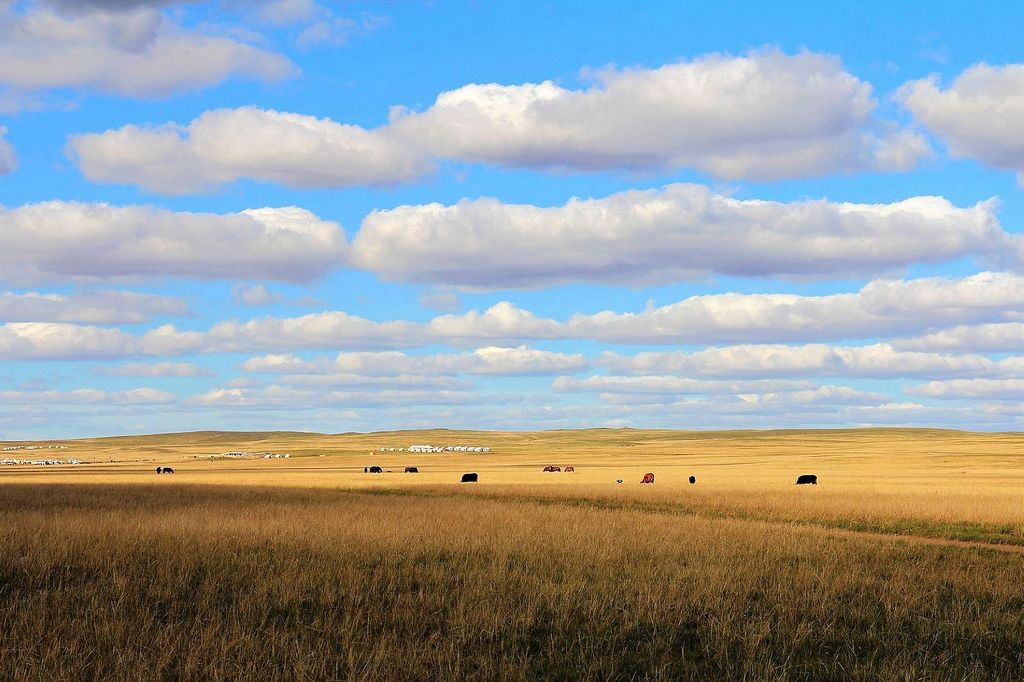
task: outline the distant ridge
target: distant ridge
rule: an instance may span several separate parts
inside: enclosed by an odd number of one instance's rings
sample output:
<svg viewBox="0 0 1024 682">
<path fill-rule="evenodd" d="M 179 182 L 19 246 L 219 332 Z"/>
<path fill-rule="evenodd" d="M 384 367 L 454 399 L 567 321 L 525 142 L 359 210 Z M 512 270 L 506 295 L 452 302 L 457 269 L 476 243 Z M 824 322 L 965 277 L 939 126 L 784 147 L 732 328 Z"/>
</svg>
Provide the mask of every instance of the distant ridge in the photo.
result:
<svg viewBox="0 0 1024 682">
<path fill-rule="evenodd" d="M 116 444 L 120 442 L 143 446 L 148 445 L 172 446 L 177 444 L 204 445 L 235 445 L 270 441 L 284 444 L 298 440 L 313 441 L 322 440 L 327 442 L 350 439 L 403 439 L 428 442 L 435 439 L 440 444 L 453 443 L 458 440 L 516 438 L 556 438 L 588 435 L 600 440 L 626 437 L 640 440 L 672 437 L 688 439 L 768 438 L 814 435 L 836 437 L 877 434 L 891 436 L 905 434 L 907 438 L 938 437 L 957 434 L 998 435 L 1020 435 L 1024 432 L 999 432 L 936 428 L 896 427 L 872 427 L 809 429 L 748 429 L 726 430 L 650 429 L 624 427 L 594 427 L 590 428 L 506 431 L 438 428 L 432 429 L 399 429 L 386 431 L 329 433 L 297 431 L 228 431 L 206 430 L 133 435 L 118 435 L 80 438 L 28 439 L 0 440 L 3 444 L 84 442 Z"/>
</svg>

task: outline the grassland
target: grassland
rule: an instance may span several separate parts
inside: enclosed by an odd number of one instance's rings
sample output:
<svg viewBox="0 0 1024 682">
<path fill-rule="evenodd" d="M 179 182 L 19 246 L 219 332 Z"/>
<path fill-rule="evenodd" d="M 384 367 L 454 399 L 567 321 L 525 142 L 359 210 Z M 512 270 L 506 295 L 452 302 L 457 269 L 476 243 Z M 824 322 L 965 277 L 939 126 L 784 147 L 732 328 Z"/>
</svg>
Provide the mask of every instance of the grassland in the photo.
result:
<svg viewBox="0 0 1024 682">
<path fill-rule="evenodd" d="M 903 430 L 702 433 L 596 430 L 520 434 L 447 432 L 372 434 L 187 434 L 68 442 L 64 454 L 92 463 L 64 468 L 10 467 L 0 469 L 0 676 L 6 679 L 466 679 L 1015 679 L 1024 671 L 1024 436 Z M 415 442 L 489 444 L 493 452 L 414 455 L 378 451 Z M 227 449 L 290 452 L 288 460 L 210 460 Z M 798 473 L 817 473 L 819 486 L 793 486 Z M 463 470 L 481 474 L 477 486 L 455 484 Z M 541 472 L 547 463 L 576 466 L 572 474 Z M 646 470 L 659 476 L 654 487 L 638 484 Z M 156 465 L 173 465 L 176 474 L 156 476 Z M 363 474 L 374 463 L 394 473 Z M 398 473 L 411 463 L 421 474 Z"/>
</svg>

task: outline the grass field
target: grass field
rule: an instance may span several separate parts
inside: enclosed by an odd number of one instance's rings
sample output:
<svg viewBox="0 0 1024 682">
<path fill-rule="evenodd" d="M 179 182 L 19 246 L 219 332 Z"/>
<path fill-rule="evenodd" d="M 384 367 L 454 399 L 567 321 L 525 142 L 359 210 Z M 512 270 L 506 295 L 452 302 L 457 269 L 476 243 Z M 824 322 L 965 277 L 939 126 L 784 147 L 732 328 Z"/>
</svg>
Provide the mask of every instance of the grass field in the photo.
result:
<svg viewBox="0 0 1024 682">
<path fill-rule="evenodd" d="M 89 462 L 75 467 L 0 467 L 0 676 L 6 679 L 272 678 L 295 679 L 1012 679 L 1024 676 L 1024 435 L 913 430 L 696 433 L 624 429 L 533 433 L 247 434 L 204 433 L 73 441 L 59 455 Z M 415 443 L 488 445 L 492 453 L 413 454 L 378 450 Z M 289 452 L 290 459 L 210 459 L 229 450 Z M 800 473 L 818 474 L 819 486 L 794 486 Z M 575 473 L 542 473 L 545 464 L 573 465 Z M 481 474 L 477 485 L 456 483 L 467 470 Z M 647 470 L 658 476 L 653 487 L 638 483 Z M 157 465 L 175 467 L 176 474 L 156 476 Z M 363 474 L 374 463 L 392 473 Z M 420 474 L 400 474 L 405 465 L 419 466 Z"/>
</svg>

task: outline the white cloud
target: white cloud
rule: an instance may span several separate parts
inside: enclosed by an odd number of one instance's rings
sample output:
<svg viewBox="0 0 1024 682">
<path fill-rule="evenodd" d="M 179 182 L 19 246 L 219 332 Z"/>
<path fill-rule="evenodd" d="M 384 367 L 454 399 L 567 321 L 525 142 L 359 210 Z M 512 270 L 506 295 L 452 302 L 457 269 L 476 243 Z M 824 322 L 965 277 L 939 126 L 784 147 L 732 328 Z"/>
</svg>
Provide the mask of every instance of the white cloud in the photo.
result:
<svg viewBox="0 0 1024 682">
<path fill-rule="evenodd" d="M 16 405 L 35 404 L 100 404 L 133 405 L 168 404 L 176 400 L 172 394 L 158 389 L 150 388 L 136 388 L 123 391 L 109 392 L 97 389 L 77 389 L 69 391 L 0 391 L 0 402 Z"/>
<path fill-rule="evenodd" d="M 120 291 L 98 291 L 67 295 L 57 294 L 0 292 L 0 323 L 11 322 L 73 322 L 97 324 L 146 322 L 157 316 L 181 316 L 189 314 L 189 308 L 183 300 L 167 296 Z"/>
<path fill-rule="evenodd" d="M 475 350 L 470 355 L 472 368 L 470 371 L 475 374 L 494 375 L 536 375 L 570 371 L 579 371 L 588 367 L 585 358 L 579 354 L 568 354 L 532 349 L 522 346 L 515 348 L 486 347 Z"/>
<path fill-rule="evenodd" d="M 865 168 L 896 162 L 901 170 L 917 160 L 893 153 L 885 133 L 872 132 L 875 104 L 870 85 L 845 72 L 837 58 L 806 52 L 790 55 L 767 49 L 741 57 L 713 54 L 656 68 L 604 69 L 587 73 L 595 85 L 584 90 L 569 90 L 549 81 L 519 85 L 473 84 L 439 95 L 435 104 L 423 113 L 396 112 L 392 126 L 428 141 L 439 156 L 516 167 L 592 170 L 624 168 L 642 170 L 693 167 L 720 178 L 778 179 Z M 908 150 L 907 132 L 896 132 L 895 145 Z"/>
<path fill-rule="evenodd" d="M 916 337 L 894 340 L 892 344 L 898 348 L 912 350 L 963 350 L 981 352 L 1019 352 L 1024 346 L 1024 323 L 1015 322 L 971 325 L 961 325 Z"/>
<path fill-rule="evenodd" d="M 190 399 L 189 403 L 206 407 L 264 410 L 309 410 L 327 406 L 351 406 L 363 408 L 383 408 L 399 406 L 504 404 L 517 399 L 513 396 L 490 396 L 467 390 L 421 389 L 380 389 L 369 391 L 336 391 L 273 385 L 261 389 L 238 388 L 218 388 Z"/>
<path fill-rule="evenodd" d="M 220 352 L 289 351 L 300 348 L 315 349 L 412 347 L 424 344 L 424 336 L 421 326 L 416 323 L 405 321 L 376 322 L 342 312 L 332 311 L 289 318 L 265 317 L 244 322 L 228 321 L 217 323 L 205 332 L 181 331 L 169 325 L 147 332 L 141 343 L 147 354 L 170 354 L 182 352 Z"/>
<path fill-rule="evenodd" d="M 516 85 L 472 84 L 440 94 L 433 105 L 421 113 L 394 107 L 388 124 L 371 130 L 326 119 L 249 107 L 207 112 L 186 126 L 127 127 L 73 137 L 69 145 L 86 177 L 96 181 L 136 184 L 152 191 L 175 194 L 203 191 L 244 177 L 296 187 L 342 187 L 354 185 L 385 185 L 415 180 L 432 171 L 435 159 L 451 159 L 513 167 L 591 171 L 609 169 L 653 171 L 691 167 L 721 178 L 769 180 L 868 169 L 907 170 L 931 150 L 920 135 L 874 119 L 875 102 L 869 85 L 844 71 L 838 59 L 806 52 L 791 56 L 767 49 L 741 57 L 716 54 L 656 68 L 606 69 L 585 74 L 596 83 L 588 89 L 568 90 L 549 81 Z M 310 38 L 323 38 L 323 28 L 314 26 Z"/>
<path fill-rule="evenodd" d="M 739 396 L 742 401 L 748 404 L 769 407 L 789 405 L 851 405 L 878 406 L 890 404 L 891 397 L 882 393 L 861 391 L 847 386 L 826 385 L 815 388 L 781 393 L 747 394 Z"/>
<path fill-rule="evenodd" d="M 709 381 L 688 379 L 670 376 L 594 376 L 584 379 L 558 377 L 551 387 L 557 392 L 596 393 L 603 403 L 624 406 L 672 405 L 683 410 L 694 410 L 707 413 L 752 413 L 770 411 L 833 409 L 843 406 L 877 406 L 890 402 L 891 398 L 885 394 L 858 390 L 847 386 L 833 385 L 818 386 L 810 382 L 785 380 Z M 693 398 L 683 396 L 703 396 Z"/>
<path fill-rule="evenodd" d="M 250 307 L 259 307 L 266 306 L 281 302 L 285 300 L 285 296 L 281 293 L 272 291 L 262 284 L 252 286 L 236 285 L 232 291 L 232 299 L 235 304 Z"/>
<path fill-rule="evenodd" d="M 348 249 L 344 234 L 336 223 L 327 222 L 300 208 L 262 208 L 227 214 L 175 212 L 144 206 L 117 207 L 112 205 L 53 201 L 7 209 L 0 207 L 0 280 L 22 282 L 123 277 L 152 279 L 171 275 L 219 279 L 258 277 L 299 282 L 321 276 L 346 260 Z"/>
<path fill-rule="evenodd" d="M 0 62 L 5 66 L 0 73 L 0 87 L 16 92 L 64 88 L 86 89 L 128 96 L 155 97 L 214 85 L 236 75 L 263 81 L 275 81 L 297 74 L 297 69 L 287 58 L 230 38 L 211 35 L 177 25 L 156 7 L 114 8 L 111 3 L 102 3 L 115 11 L 103 11 L 99 3 L 91 3 L 93 11 L 75 14 L 65 14 L 38 7 L 22 12 L 10 4 L 0 7 Z"/>
<path fill-rule="evenodd" d="M 579 281 L 652 284 L 691 279 L 711 273 L 739 276 L 778 276 L 840 278 L 883 272 L 917 263 L 945 261 L 973 254 L 989 261 L 1000 260 L 1021 238 L 1004 233 L 994 215 L 994 202 L 983 202 L 969 208 L 958 208 L 942 197 L 916 197 L 890 204 L 858 204 L 815 201 L 792 203 L 734 199 L 699 185 L 675 184 L 660 190 L 628 191 L 600 199 L 572 199 L 564 206 L 548 208 L 504 204 L 495 199 L 464 200 L 452 206 L 429 204 L 371 212 L 365 219 L 353 243 L 353 263 L 386 278 L 474 288 L 536 287 Z"/>
<path fill-rule="evenodd" d="M 805 296 L 789 294 L 721 294 L 691 297 L 680 302 L 636 313 L 602 312 L 590 315 L 574 315 L 566 324 L 567 336 L 625 343 L 799 342 L 864 338 L 935 329 L 960 323 L 1002 320 L 1008 315 L 1024 312 L 1024 277 L 1005 273 L 982 273 L 962 279 L 926 278 L 911 280 L 877 280 L 865 285 L 859 292 L 818 296 Z"/>
<path fill-rule="evenodd" d="M 244 177 L 294 187 L 342 187 L 356 185 L 388 185 L 415 180 L 433 171 L 433 163 L 414 145 L 393 135 L 388 129 L 374 130 L 298 114 L 246 107 L 238 109 L 220 109 L 206 112 L 185 127 L 173 125 L 142 127 L 131 125 L 101 133 L 72 136 L 67 147 L 88 179 L 96 181 L 136 184 L 152 191 L 168 194 L 183 194 L 208 190 Z"/>
<path fill-rule="evenodd" d="M 340 353 L 333 361 L 307 361 L 290 354 L 273 354 L 246 360 L 242 366 L 245 371 L 294 375 L 329 375 L 358 376 L 363 375 L 376 376 L 458 374 L 505 376 L 542 375 L 578 371 L 588 368 L 588 363 L 583 355 L 551 352 L 522 346 L 514 348 L 498 347 L 483 347 L 470 352 L 455 354 L 411 355 L 396 351 Z"/>
<path fill-rule="evenodd" d="M 173 5 L 183 5 L 201 2 L 205 0 L 43 0 L 43 3 L 59 8 L 64 11 L 75 13 L 86 13 L 94 11 L 114 12 L 119 11 L 128 12 L 147 7 L 161 7 Z"/>
<path fill-rule="evenodd" d="M 961 279 L 874 280 L 856 293 L 810 296 L 790 294 L 722 294 L 691 297 L 680 302 L 635 313 L 604 312 L 574 315 L 565 321 L 542 318 L 507 301 L 459 315 L 441 315 L 423 323 L 404 320 L 375 321 L 334 310 L 287 318 L 268 316 L 247 321 L 227 320 L 204 330 L 182 330 L 172 325 L 161 325 L 138 336 L 112 329 L 56 324 L 10 324 L 0 327 L 0 357 L 113 357 L 129 354 L 160 355 L 245 352 L 293 353 L 297 350 L 383 350 L 443 345 L 452 347 L 515 346 L 527 340 L 587 339 L 609 343 L 679 344 L 804 342 L 883 337 L 899 333 L 930 333 L 956 325 L 1019 319 L 1024 313 L 1024 277 L 1003 273 L 982 273 Z M 496 367 L 516 366 L 510 360 L 522 353 L 524 367 L 537 360 L 528 349 L 516 349 L 512 354 L 497 355 Z M 904 339 L 893 346 L 898 350 L 920 350 Z M 858 358 L 868 372 L 873 358 Z M 880 356 L 890 352 L 879 348 L 874 353 Z"/>
<path fill-rule="evenodd" d="M 665 394 L 674 395 L 697 394 L 746 394 L 758 392 L 768 392 L 808 390 L 814 387 L 810 382 L 768 379 L 764 380 L 730 381 L 713 381 L 684 378 L 673 376 L 601 376 L 589 376 L 582 379 L 570 377 L 557 377 L 552 384 L 552 388 L 557 391 L 611 394 Z"/>
<path fill-rule="evenodd" d="M 0 175 L 10 173 L 16 170 L 18 164 L 17 160 L 17 156 L 13 146 L 9 141 L 5 139 L 8 129 L 4 126 L 0 125 Z"/>
<path fill-rule="evenodd" d="M 446 344 L 459 346 L 474 345 L 479 341 L 486 340 L 504 345 L 524 339 L 550 339 L 565 338 L 567 335 L 563 325 L 551 319 L 541 318 L 506 301 L 502 301 L 491 306 L 482 313 L 476 310 L 458 315 L 451 314 L 435 317 L 423 327 L 426 337 Z"/>
<path fill-rule="evenodd" d="M 159 362 L 155 363 L 129 363 L 111 366 L 97 367 L 95 371 L 99 374 L 108 376 L 131 377 L 173 377 L 178 378 L 201 377 L 207 377 L 215 375 L 212 371 L 204 367 L 191 363 Z"/>
<path fill-rule="evenodd" d="M 958 76 L 948 88 L 942 89 L 937 77 L 907 83 L 900 91 L 900 98 L 918 120 L 940 137 L 948 145 L 951 156 L 976 159 L 988 165 L 1017 172 L 1019 181 L 1024 185 L 1024 64 L 993 66 L 981 63 L 968 69 Z"/>
<path fill-rule="evenodd" d="M 1019 400 L 1024 399 L 1024 379 L 1006 379 L 972 378 L 929 382 L 921 385 L 909 386 L 904 389 L 907 394 L 942 399 L 974 399 Z"/>
<path fill-rule="evenodd" d="M 133 354 L 138 351 L 137 337 L 117 329 L 61 323 L 9 323 L 0 326 L 0 360 L 77 359 L 102 358 L 113 358 Z"/>
<path fill-rule="evenodd" d="M 917 376 L 936 378 L 1017 372 L 1021 370 L 1017 361 L 996 361 L 982 355 L 956 355 L 922 352 L 897 351 L 890 344 L 880 343 L 857 347 L 816 344 L 792 346 L 772 344 L 764 345 L 743 345 L 704 349 L 690 353 L 680 351 L 662 352 L 643 352 L 630 357 L 606 352 L 601 357 L 600 364 L 615 371 L 633 375 L 670 374 L 700 377 L 819 377 L 830 376 L 888 378 Z"/>
</svg>

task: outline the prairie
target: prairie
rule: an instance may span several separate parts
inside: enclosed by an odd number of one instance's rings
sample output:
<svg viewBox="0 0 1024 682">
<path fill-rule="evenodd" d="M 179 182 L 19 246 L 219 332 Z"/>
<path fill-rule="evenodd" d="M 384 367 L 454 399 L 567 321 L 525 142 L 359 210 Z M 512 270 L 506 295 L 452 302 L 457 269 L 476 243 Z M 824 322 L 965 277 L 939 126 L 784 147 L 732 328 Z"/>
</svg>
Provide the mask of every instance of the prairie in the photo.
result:
<svg viewBox="0 0 1024 682">
<path fill-rule="evenodd" d="M 624 430 L 529 433 L 431 432 L 344 435 L 203 433 L 70 441 L 61 455 L 88 462 L 75 467 L 0 467 L 0 618 L 6 638 L 0 653 L 0 675 L 9 679 L 138 678 L 259 679 L 1013 679 L 1024 673 L 1024 436 L 898 429 L 891 430 L 700 433 Z M 488 445 L 491 453 L 381 452 L 413 443 Z M 289 459 L 220 459 L 229 450 L 289 452 Z M 794 486 L 799 473 L 818 474 L 819 486 Z M 480 484 L 457 484 L 463 471 L 479 472 Z M 545 464 L 573 465 L 576 472 L 543 473 Z M 173 465 L 175 474 L 156 476 L 156 465 Z M 638 482 L 648 470 L 658 477 L 651 487 Z M 363 474 L 372 463 L 392 473 Z M 400 473 L 414 464 L 421 474 Z"/>
</svg>

